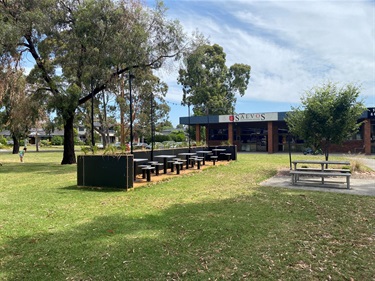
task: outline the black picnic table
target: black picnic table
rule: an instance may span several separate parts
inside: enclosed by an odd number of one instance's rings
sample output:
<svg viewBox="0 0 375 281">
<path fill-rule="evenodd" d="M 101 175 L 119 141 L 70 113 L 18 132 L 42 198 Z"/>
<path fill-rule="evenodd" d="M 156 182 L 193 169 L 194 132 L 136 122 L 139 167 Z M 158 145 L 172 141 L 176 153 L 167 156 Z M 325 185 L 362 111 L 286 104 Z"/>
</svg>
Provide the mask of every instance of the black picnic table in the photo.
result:
<svg viewBox="0 0 375 281">
<path fill-rule="evenodd" d="M 174 158 L 177 156 L 175 155 L 156 155 L 158 156 L 154 156 L 154 158 L 163 158 L 164 168 L 164 174 L 168 173 L 167 172 L 167 159 Z"/>
</svg>

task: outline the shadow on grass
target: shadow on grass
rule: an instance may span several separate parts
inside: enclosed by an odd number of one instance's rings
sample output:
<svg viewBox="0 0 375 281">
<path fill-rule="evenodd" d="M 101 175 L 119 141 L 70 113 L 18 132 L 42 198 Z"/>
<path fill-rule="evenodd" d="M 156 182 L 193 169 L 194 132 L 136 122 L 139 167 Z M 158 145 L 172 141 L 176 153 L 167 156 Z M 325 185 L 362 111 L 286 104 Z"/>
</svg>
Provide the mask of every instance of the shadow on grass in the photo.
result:
<svg viewBox="0 0 375 281">
<path fill-rule="evenodd" d="M 69 186 L 60 188 L 60 189 L 65 190 L 77 191 L 82 192 L 101 192 L 105 193 L 118 192 L 124 192 L 128 191 L 125 189 L 115 188 L 91 187 L 82 187 L 75 185 L 71 185 L 73 186 Z"/>
<path fill-rule="evenodd" d="M 7 163 L 0 167 L 2 174 L 9 173 L 28 173 L 44 175 L 45 174 L 49 174 L 60 175 L 70 173 L 76 171 L 76 165 L 64 165 L 53 163 L 42 163 L 27 162 L 23 163 Z"/>
<path fill-rule="evenodd" d="M 172 280 L 180 279 L 193 280 L 224 279 L 273 280 L 275 276 L 281 276 L 288 270 L 285 280 L 320 280 L 326 277 L 327 272 L 303 270 L 297 266 L 302 259 L 306 264 L 324 260 L 324 266 L 338 269 L 330 273 L 333 279 L 340 279 L 341 274 L 353 276 L 353 272 L 367 266 L 365 260 L 358 259 L 356 263 L 347 262 L 352 255 L 349 251 L 340 253 L 340 260 L 334 257 L 327 258 L 327 253 L 318 253 L 321 247 L 331 251 L 333 246 L 327 245 L 327 240 L 320 242 L 319 229 L 306 234 L 305 227 L 316 222 L 316 212 L 315 205 L 309 205 L 306 197 L 298 197 L 293 207 L 285 203 L 289 196 L 279 192 L 279 200 L 272 205 L 266 203 L 270 200 L 263 193 L 212 202 L 193 204 L 179 204 L 166 209 L 160 206 L 160 211 L 150 210 L 148 214 L 130 212 L 125 205 L 122 211 L 100 216 L 83 218 L 81 224 L 73 222 L 66 226 L 57 225 L 56 221 L 51 222 L 51 227 L 43 232 L 36 231 L 35 235 L 27 235 L 14 238 L 8 236 L 6 244 L 0 247 L 1 273 L 4 280 Z M 316 250 L 313 257 L 307 253 L 306 245 L 299 241 L 308 241 Z M 371 270 L 361 271 L 361 276 L 370 278 Z M 352 247 L 351 241 L 347 241 L 348 247 Z M 301 228 L 301 221 L 306 226 Z M 73 185 L 67 188 L 76 189 Z M 55 231 L 53 225 L 59 229 Z"/>
</svg>

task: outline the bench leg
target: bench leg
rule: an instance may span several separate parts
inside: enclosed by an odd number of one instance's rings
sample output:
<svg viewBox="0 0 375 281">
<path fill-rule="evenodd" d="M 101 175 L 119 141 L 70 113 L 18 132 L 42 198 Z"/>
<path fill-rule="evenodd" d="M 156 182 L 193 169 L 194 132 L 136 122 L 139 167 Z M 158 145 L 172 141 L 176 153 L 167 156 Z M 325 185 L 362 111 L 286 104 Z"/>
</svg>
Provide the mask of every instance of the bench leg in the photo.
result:
<svg viewBox="0 0 375 281">
<path fill-rule="evenodd" d="M 176 174 L 180 174 L 180 170 L 181 164 L 176 164 Z"/>
<path fill-rule="evenodd" d="M 148 169 L 147 172 L 147 181 L 150 182 L 151 180 L 151 169 Z"/>
<path fill-rule="evenodd" d="M 350 176 L 346 176 L 347 182 L 347 189 L 350 189 Z"/>
<path fill-rule="evenodd" d="M 142 170 L 142 178 L 145 179 L 146 177 L 146 170 Z"/>
<path fill-rule="evenodd" d="M 201 163 L 201 161 L 199 159 L 197 162 L 197 169 L 200 169 Z"/>
</svg>

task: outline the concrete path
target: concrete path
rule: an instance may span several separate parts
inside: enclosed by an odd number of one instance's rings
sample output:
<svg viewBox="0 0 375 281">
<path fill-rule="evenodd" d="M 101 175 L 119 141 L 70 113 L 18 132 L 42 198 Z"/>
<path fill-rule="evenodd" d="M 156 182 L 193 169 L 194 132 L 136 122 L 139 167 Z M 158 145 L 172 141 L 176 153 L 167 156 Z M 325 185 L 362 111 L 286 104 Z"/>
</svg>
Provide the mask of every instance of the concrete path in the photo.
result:
<svg viewBox="0 0 375 281">
<path fill-rule="evenodd" d="M 310 186 L 307 184 L 291 185 L 291 176 L 275 176 L 271 178 L 262 182 L 260 185 L 266 186 L 281 187 L 299 190 L 299 189 L 306 190 L 341 193 L 350 194 L 360 195 L 375 196 L 375 177 L 371 177 L 367 178 L 365 177 L 361 178 L 357 178 L 354 176 L 351 177 L 351 189 L 349 190 L 344 187 L 346 187 L 345 180 L 341 181 L 344 183 L 338 188 L 334 187 L 324 187 Z M 370 168 L 375 171 L 375 159 L 370 157 L 352 157 Z"/>
</svg>

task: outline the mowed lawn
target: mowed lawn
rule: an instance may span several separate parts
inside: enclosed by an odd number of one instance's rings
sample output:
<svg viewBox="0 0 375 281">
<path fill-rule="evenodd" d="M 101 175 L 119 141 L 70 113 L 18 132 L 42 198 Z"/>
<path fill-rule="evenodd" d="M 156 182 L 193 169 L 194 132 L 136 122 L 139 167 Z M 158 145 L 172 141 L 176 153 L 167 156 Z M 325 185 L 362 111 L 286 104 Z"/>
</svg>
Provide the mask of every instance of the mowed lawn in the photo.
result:
<svg viewBox="0 0 375 281">
<path fill-rule="evenodd" d="M 25 163 L 19 163 L 18 156 L 7 153 L 0 153 L 0 223 L 0 280 L 375 280 L 375 198 L 362 196 L 286 189 L 260 186 L 261 181 L 274 175 L 278 168 L 289 168 L 288 154 L 239 154 L 238 159 L 225 166 L 215 166 L 200 172 L 179 177 L 157 184 L 128 191 L 82 189 L 76 187 L 76 165 L 59 165 L 62 158 L 62 152 L 26 153 Z"/>
</svg>

